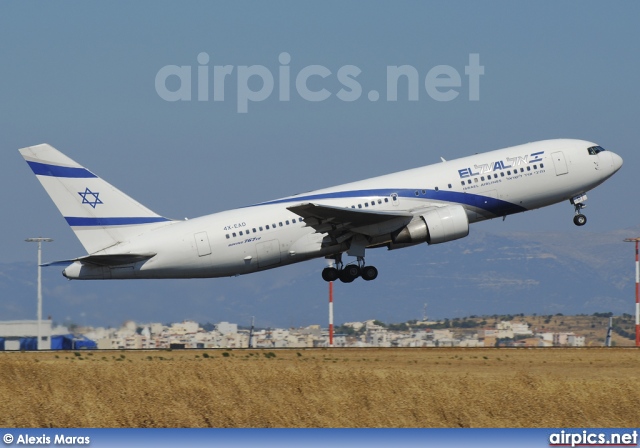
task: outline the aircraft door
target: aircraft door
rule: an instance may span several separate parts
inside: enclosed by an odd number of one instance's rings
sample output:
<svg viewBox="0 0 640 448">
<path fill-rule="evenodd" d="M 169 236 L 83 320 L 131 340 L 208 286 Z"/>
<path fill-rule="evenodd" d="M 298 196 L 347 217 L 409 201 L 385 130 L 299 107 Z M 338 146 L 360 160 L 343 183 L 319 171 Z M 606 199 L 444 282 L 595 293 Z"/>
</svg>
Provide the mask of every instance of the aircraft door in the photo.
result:
<svg viewBox="0 0 640 448">
<path fill-rule="evenodd" d="M 556 173 L 557 176 L 567 174 L 568 170 L 566 160 L 563 152 L 559 151 L 551 154 Z"/>
<path fill-rule="evenodd" d="M 391 202 L 393 206 L 398 206 L 399 204 L 399 196 L 397 193 L 393 193 L 389 196 L 391 197 Z"/>
<path fill-rule="evenodd" d="M 209 241 L 207 232 L 199 232 L 194 235 L 195 240 L 198 253 L 199 257 L 205 256 L 211 254 L 211 249 Z"/>
<path fill-rule="evenodd" d="M 257 256 L 257 260 L 258 268 L 262 268 L 274 265 L 279 264 L 281 260 L 280 247 L 279 240 L 275 239 L 256 244 Z"/>
</svg>

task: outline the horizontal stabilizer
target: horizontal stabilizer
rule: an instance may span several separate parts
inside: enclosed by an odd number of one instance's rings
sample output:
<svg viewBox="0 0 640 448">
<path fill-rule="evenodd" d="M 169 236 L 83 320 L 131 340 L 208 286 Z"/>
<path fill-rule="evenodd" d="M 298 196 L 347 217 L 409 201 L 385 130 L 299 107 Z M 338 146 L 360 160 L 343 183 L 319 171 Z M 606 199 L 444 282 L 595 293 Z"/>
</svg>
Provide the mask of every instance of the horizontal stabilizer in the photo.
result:
<svg viewBox="0 0 640 448">
<path fill-rule="evenodd" d="M 68 265 L 77 261 L 85 263 L 89 263 L 101 266 L 116 266 L 136 263 L 137 262 L 148 260 L 156 255 L 154 252 L 149 254 L 112 254 L 90 255 L 69 260 L 61 260 L 42 264 L 41 266 L 53 266 Z"/>
</svg>

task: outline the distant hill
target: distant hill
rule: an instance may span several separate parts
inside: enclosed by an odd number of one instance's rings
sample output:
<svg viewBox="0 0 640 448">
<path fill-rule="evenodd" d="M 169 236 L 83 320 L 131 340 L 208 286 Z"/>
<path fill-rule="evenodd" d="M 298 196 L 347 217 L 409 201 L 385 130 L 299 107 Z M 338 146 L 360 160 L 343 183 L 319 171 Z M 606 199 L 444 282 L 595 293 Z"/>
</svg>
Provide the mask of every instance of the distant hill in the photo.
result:
<svg viewBox="0 0 640 448">
<path fill-rule="evenodd" d="M 351 284 L 335 283 L 335 323 L 376 319 L 388 322 L 402 322 L 412 319 L 421 319 L 424 307 L 430 318 L 500 314 L 591 314 L 595 312 L 634 313 L 634 281 L 633 246 L 622 239 L 640 233 L 640 227 L 603 233 L 589 233 L 583 229 L 566 233 L 488 233 L 472 229 L 470 236 L 462 240 L 434 246 L 422 245 L 398 251 L 374 250 L 369 252 L 367 261 L 380 269 L 378 280 L 370 282 L 358 280 Z M 118 326 L 125 320 L 168 322 L 190 319 L 200 322 L 228 321 L 247 326 L 254 315 L 258 327 L 285 327 L 327 323 L 327 284 L 319 278 L 324 261 L 318 260 L 237 278 L 183 280 L 69 281 L 61 277 L 61 267 L 43 268 L 45 302 L 44 313 L 60 323 L 71 321 L 80 324 Z M 0 264 L 0 320 L 36 318 L 36 263 Z"/>
</svg>

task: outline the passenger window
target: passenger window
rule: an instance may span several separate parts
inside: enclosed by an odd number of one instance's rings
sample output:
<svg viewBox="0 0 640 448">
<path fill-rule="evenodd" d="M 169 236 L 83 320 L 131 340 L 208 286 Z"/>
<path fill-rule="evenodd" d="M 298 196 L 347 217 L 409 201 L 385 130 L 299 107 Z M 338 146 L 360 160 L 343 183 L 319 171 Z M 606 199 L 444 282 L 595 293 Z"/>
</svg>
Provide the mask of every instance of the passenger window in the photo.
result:
<svg viewBox="0 0 640 448">
<path fill-rule="evenodd" d="M 379 199 L 377 200 L 378 204 L 381 204 L 383 202 Z"/>
<path fill-rule="evenodd" d="M 259 230 L 262 231 L 263 231 L 263 227 L 259 227 Z"/>
<path fill-rule="evenodd" d="M 473 182 L 469 179 L 467 182 L 467 184 L 471 184 Z"/>
<path fill-rule="evenodd" d="M 370 205 L 367 203 L 365 203 L 365 207 L 368 207 Z"/>
<path fill-rule="evenodd" d="M 484 181 L 485 179 L 483 175 L 481 178 L 481 181 Z"/>
<path fill-rule="evenodd" d="M 290 224 L 289 220 L 286 220 L 285 223 L 286 225 L 290 225 Z"/>
<path fill-rule="evenodd" d="M 226 238 L 229 239 L 230 237 L 230 235 L 228 234 L 226 234 Z"/>
<path fill-rule="evenodd" d="M 511 171 L 510 170 L 506 172 L 508 173 L 506 174 L 511 175 Z"/>
<path fill-rule="evenodd" d="M 362 207 L 362 205 L 360 204 L 358 204 L 358 208 L 361 209 Z"/>
<path fill-rule="evenodd" d="M 477 183 L 478 182 L 478 178 L 474 178 L 474 183 Z"/>
<path fill-rule="evenodd" d="M 527 166 L 527 171 L 530 171 L 531 169 L 531 167 L 529 166 Z"/>
<path fill-rule="evenodd" d="M 461 185 L 465 186 L 463 185 L 465 185 L 465 181 L 463 181 L 465 180 L 461 181 Z"/>
<path fill-rule="evenodd" d="M 416 196 L 419 196 L 419 191 L 416 190 L 415 193 Z"/>
<path fill-rule="evenodd" d="M 501 172 L 500 175 L 502 177 L 504 177 L 504 172 Z"/>
<path fill-rule="evenodd" d="M 544 166 L 542 162 L 540 165 L 541 170 L 543 167 L 544 169 Z"/>
<path fill-rule="evenodd" d="M 537 165 L 533 165 L 534 170 L 537 170 Z"/>
<path fill-rule="evenodd" d="M 235 232 L 231 234 L 233 235 L 231 236 L 236 237 L 236 233 Z"/>
<path fill-rule="evenodd" d="M 279 222 L 279 226 L 282 227 L 283 225 L 283 223 L 281 222 Z"/>
<path fill-rule="evenodd" d="M 435 189 L 435 191 L 439 191 L 439 187 L 436 186 Z"/>
<path fill-rule="evenodd" d="M 296 224 L 294 223 L 296 223 L 296 219 L 294 219 L 296 218 L 292 219 L 292 223 Z"/>
<path fill-rule="evenodd" d="M 387 203 L 388 203 L 388 198 L 384 198 L 384 202 Z"/>
<path fill-rule="evenodd" d="M 273 222 L 272 227 L 275 229 L 276 228 L 276 224 L 274 223 Z"/>
<path fill-rule="evenodd" d="M 372 201 L 371 204 L 373 207 L 375 205 L 375 201 Z"/>
<path fill-rule="evenodd" d="M 521 173 L 524 172 L 524 168 L 520 168 L 520 171 Z"/>
<path fill-rule="evenodd" d="M 421 191 L 422 195 L 425 195 L 427 193 L 425 192 L 427 191 L 423 190 Z"/>
<path fill-rule="evenodd" d="M 239 231 L 239 235 L 242 236 L 243 235 L 243 231 Z"/>
<path fill-rule="evenodd" d="M 268 225 L 266 225 L 266 230 L 269 230 L 270 228 L 270 226 Z"/>
<path fill-rule="evenodd" d="M 452 184 L 448 184 L 448 188 L 452 189 L 450 188 L 452 188 Z"/>
</svg>

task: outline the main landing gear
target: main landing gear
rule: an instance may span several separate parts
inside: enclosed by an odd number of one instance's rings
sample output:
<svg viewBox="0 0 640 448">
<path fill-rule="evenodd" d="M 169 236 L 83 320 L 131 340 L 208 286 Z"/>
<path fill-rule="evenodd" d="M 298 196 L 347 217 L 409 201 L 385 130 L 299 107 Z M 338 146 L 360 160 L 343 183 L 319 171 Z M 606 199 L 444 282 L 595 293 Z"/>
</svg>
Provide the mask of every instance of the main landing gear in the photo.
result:
<svg viewBox="0 0 640 448">
<path fill-rule="evenodd" d="M 587 196 L 585 195 L 580 195 L 572 198 L 570 201 L 574 206 L 575 211 L 575 215 L 573 221 L 576 226 L 582 226 L 586 224 L 587 220 L 586 216 L 580 212 L 581 210 L 586 207 L 585 200 L 586 202 Z"/>
<path fill-rule="evenodd" d="M 374 280 L 378 275 L 378 270 L 373 266 L 369 266 L 365 265 L 364 257 L 358 257 L 356 264 L 349 264 L 343 267 L 341 254 L 335 257 L 335 267 L 328 267 L 322 270 L 322 279 L 328 282 L 331 282 L 339 279 L 342 283 L 352 283 L 356 278 L 360 277 L 367 281 Z"/>
</svg>

